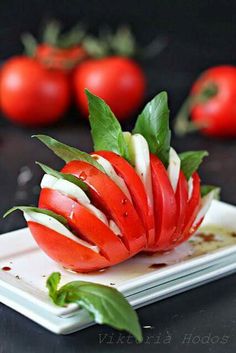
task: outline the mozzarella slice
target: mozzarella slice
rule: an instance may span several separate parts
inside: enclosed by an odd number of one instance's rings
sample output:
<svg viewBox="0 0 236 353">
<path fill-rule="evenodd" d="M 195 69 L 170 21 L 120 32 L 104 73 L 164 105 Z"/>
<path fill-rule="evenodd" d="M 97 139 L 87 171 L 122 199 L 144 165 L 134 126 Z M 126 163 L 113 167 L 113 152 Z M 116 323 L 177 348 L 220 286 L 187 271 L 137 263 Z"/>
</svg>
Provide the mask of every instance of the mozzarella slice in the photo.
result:
<svg viewBox="0 0 236 353">
<path fill-rule="evenodd" d="M 215 195 L 215 191 L 214 190 L 212 191 L 202 198 L 201 205 L 201 207 L 194 221 L 193 226 L 193 227 L 197 225 L 202 218 L 205 217 L 206 214 L 210 207 Z"/>
<path fill-rule="evenodd" d="M 104 223 L 107 225 L 108 225 L 108 221 L 107 218 L 104 213 L 90 203 L 91 204 L 85 204 L 87 205 L 85 207 L 89 210 L 99 219 Z"/>
<path fill-rule="evenodd" d="M 84 246 L 92 250 L 97 253 L 99 253 L 99 248 L 96 246 L 94 246 L 83 240 L 77 237 L 67 229 L 64 225 L 54 218 L 49 216 L 48 215 L 36 212 L 24 212 L 24 216 L 27 222 L 30 221 L 35 222 L 44 226 L 78 243 L 79 244 Z"/>
<path fill-rule="evenodd" d="M 123 134 L 126 144 L 129 145 L 132 134 L 128 131 L 124 131 L 126 132 L 123 132 Z"/>
<path fill-rule="evenodd" d="M 132 203 L 132 199 L 128 189 L 123 179 L 118 175 L 109 161 L 102 157 L 96 154 L 91 155 L 94 157 L 96 157 L 96 161 L 103 167 L 106 173 L 116 184 L 123 192 L 128 198 Z"/>
<path fill-rule="evenodd" d="M 111 230 L 112 230 L 114 234 L 121 236 L 122 236 L 122 234 L 119 228 L 116 223 L 112 220 L 109 221 L 109 226 Z"/>
<path fill-rule="evenodd" d="M 175 192 L 176 192 L 179 176 L 180 171 L 181 161 L 178 155 L 175 150 L 171 147 L 169 153 L 169 164 L 167 170 L 170 182 L 174 191 Z"/>
<path fill-rule="evenodd" d="M 189 201 L 191 197 L 193 192 L 193 179 L 191 176 L 188 181 L 188 199 Z"/>
<path fill-rule="evenodd" d="M 90 200 L 87 196 L 85 192 L 78 186 L 66 180 L 60 179 L 57 178 L 47 174 L 45 174 L 42 180 L 41 185 L 42 188 L 49 188 L 63 193 L 69 196 L 70 197 L 74 198 L 82 205 L 88 209 L 98 218 L 106 224 L 108 224 L 108 221 L 104 213 L 91 204 Z"/>
<path fill-rule="evenodd" d="M 142 135 L 138 134 L 133 134 L 135 135 L 130 136 L 129 147 L 131 157 L 131 161 L 137 173 L 141 179 L 144 185 L 147 195 L 149 201 L 152 206 L 153 204 L 152 181 L 151 177 L 150 156 L 148 144 L 146 140 Z"/>
</svg>

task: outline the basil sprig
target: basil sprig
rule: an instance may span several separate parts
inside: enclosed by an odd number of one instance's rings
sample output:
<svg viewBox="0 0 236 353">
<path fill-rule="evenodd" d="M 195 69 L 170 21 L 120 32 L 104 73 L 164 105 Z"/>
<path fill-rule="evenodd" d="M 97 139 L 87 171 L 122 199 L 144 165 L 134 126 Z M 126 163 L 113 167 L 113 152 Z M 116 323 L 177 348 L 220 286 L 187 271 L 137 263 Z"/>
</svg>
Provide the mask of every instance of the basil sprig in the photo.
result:
<svg viewBox="0 0 236 353">
<path fill-rule="evenodd" d="M 10 209 L 4 214 L 3 218 L 7 217 L 9 215 L 13 212 L 19 210 L 26 213 L 30 212 L 34 212 L 44 214 L 50 217 L 54 218 L 61 223 L 66 226 L 68 225 L 67 221 L 64 217 L 53 212 L 49 210 L 39 208 L 35 207 L 27 206 L 15 206 Z"/>
<path fill-rule="evenodd" d="M 210 192 L 214 191 L 214 198 L 218 200 L 220 199 L 220 193 L 221 189 L 220 188 L 213 185 L 202 185 L 201 188 L 201 197 L 203 197 L 210 193 Z"/>
<path fill-rule="evenodd" d="M 106 150 L 115 152 L 129 161 L 130 161 L 129 151 L 128 146 L 123 135 L 122 129 L 120 124 L 114 114 L 104 100 L 93 94 L 89 90 L 85 90 L 88 99 L 89 109 L 89 119 L 91 128 L 91 132 L 95 151 L 102 150 Z"/>
<path fill-rule="evenodd" d="M 201 164 L 204 157 L 208 156 L 208 152 L 203 150 L 201 151 L 191 151 L 180 153 L 179 156 L 181 160 L 181 169 L 187 179 L 187 181 L 198 168 L 200 164 Z"/>
<path fill-rule="evenodd" d="M 92 316 L 96 323 L 109 325 L 114 328 L 120 330 L 125 330 L 134 336 L 138 342 L 142 342 L 142 334 L 137 315 L 131 306 L 121 293 L 114 288 L 95 283 L 82 281 L 73 281 L 66 284 L 58 289 L 59 283 L 62 275 L 58 272 L 53 272 L 48 278 L 46 284 L 50 297 L 55 304 L 59 306 L 64 306 L 71 303 L 77 303 L 82 308 L 86 309 Z"/>
<path fill-rule="evenodd" d="M 134 128 L 132 133 L 138 133 L 144 136 L 147 141 L 149 146 L 150 152 L 158 156 L 164 164 L 166 166 L 168 166 L 171 132 L 169 126 L 169 111 L 167 97 L 167 92 L 161 92 L 152 99 L 145 107 L 142 112 L 138 117 Z"/>
<path fill-rule="evenodd" d="M 77 160 L 86 162 L 94 166 L 98 169 L 105 173 L 104 169 L 92 156 L 85 152 L 83 152 L 76 148 L 67 145 L 60 142 L 55 139 L 45 135 L 35 135 L 31 137 L 35 137 L 38 139 L 43 143 L 50 149 L 60 158 L 66 162 Z"/>
<path fill-rule="evenodd" d="M 82 180 L 71 174 L 70 174 L 59 172 L 42 163 L 36 162 L 42 169 L 45 173 L 55 177 L 59 179 L 62 179 L 72 183 L 80 187 L 82 190 L 87 191 L 88 191 L 88 187 Z"/>
</svg>

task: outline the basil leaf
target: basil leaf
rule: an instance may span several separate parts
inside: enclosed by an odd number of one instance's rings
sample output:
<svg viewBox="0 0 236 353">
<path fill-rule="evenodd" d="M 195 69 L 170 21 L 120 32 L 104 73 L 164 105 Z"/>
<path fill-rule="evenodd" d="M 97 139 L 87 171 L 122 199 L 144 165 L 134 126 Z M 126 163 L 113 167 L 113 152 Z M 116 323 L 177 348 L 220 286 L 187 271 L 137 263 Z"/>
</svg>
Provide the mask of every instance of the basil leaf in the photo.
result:
<svg viewBox="0 0 236 353">
<path fill-rule="evenodd" d="M 48 136 L 44 135 L 34 135 L 31 137 L 35 137 L 45 144 L 48 148 L 52 150 L 58 157 L 62 159 L 66 162 L 69 162 L 75 160 L 83 161 L 88 163 L 94 166 L 98 169 L 105 173 L 105 172 L 102 166 L 92 157 L 87 153 L 83 152 L 78 149 L 64 144 Z"/>
<path fill-rule="evenodd" d="M 70 282 L 58 289 L 58 285 L 60 280 L 60 274 L 54 272 L 48 277 L 46 285 L 49 291 L 49 295 L 55 304 L 61 306 L 71 303 L 76 303 L 81 307 L 87 310 L 93 317 L 96 323 L 109 325 L 118 330 L 124 330 L 130 333 L 140 342 L 142 341 L 142 334 L 137 315 L 131 306 L 121 293 L 114 288 L 91 282 L 77 281 Z"/>
<path fill-rule="evenodd" d="M 75 176 L 71 174 L 62 173 L 55 170 L 44 164 L 37 162 L 35 163 L 40 166 L 45 173 L 55 177 L 59 179 L 62 179 L 70 182 L 80 187 L 82 190 L 87 191 L 88 191 L 88 186 L 81 180 Z"/>
<path fill-rule="evenodd" d="M 168 165 L 170 144 L 171 132 L 169 128 L 169 117 L 168 98 L 166 92 L 161 92 L 150 101 L 145 107 L 141 114 L 139 115 L 132 133 L 138 133 L 144 136 L 147 141 L 149 146 L 150 152 L 158 156 L 165 165 L 166 166 Z"/>
<path fill-rule="evenodd" d="M 67 226 L 67 221 L 64 217 L 57 214 L 49 210 L 39 208 L 35 207 L 27 206 L 15 206 L 10 209 L 4 214 L 3 218 L 7 217 L 8 215 L 17 210 L 19 210 L 23 212 L 35 212 L 47 215 L 54 218 L 61 223 L 66 226 Z"/>
<path fill-rule="evenodd" d="M 181 168 L 184 174 L 187 179 L 188 180 L 191 176 L 198 168 L 202 161 L 204 157 L 208 156 L 208 152 L 206 151 L 187 151 L 189 152 L 184 152 L 179 154 L 179 156 L 181 160 Z"/>
<path fill-rule="evenodd" d="M 89 119 L 91 128 L 91 132 L 95 151 L 101 150 L 105 150 L 112 151 L 120 155 L 130 161 L 128 147 L 123 135 L 121 126 L 119 122 L 105 101 L 93 94 L 87 89 L 85 91 L 88 99 L 89 109 Z"/>
<path fill-rule="evenodd" d="M 201 197 L 203 197 L 207 195 L 209 193 L 213 191 L 214 191 L 214 198 L 218 200 L 220 200 L 220 193 L 221 189 L 219 187 L 212 185 L 202 185 L 201 188 Z"/>
</svg>

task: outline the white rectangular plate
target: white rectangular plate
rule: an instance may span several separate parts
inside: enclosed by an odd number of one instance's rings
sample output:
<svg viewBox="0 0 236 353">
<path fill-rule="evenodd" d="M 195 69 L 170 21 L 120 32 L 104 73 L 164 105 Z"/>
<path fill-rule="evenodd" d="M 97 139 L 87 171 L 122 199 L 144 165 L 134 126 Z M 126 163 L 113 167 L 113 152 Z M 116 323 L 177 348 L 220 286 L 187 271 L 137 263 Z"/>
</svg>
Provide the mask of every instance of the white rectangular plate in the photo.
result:
<svg viewBox="0 0 236 353">
<path fill-rule="evenodd" d="M 0 301 L 14 309 L 55 333 L 65 334 L 70 333 L 90 325 L 91 321 L 85 311 L 81 310 L 75 305 L 71 305 L 65 308 L 58 307 L 51 303 L 48 297 L 45 282 L 48 275 L 55 271 L 60 271 L 62 275 L 62 284 L 72 280 L 85 280 L 113 286 L 120 290 L 135 307 L 145 305 L 223 276 L 235 271 L 236 267 L 236 207 L 218 201 L 214 201 L 200 230 L 202 234 L 194 236 L 192 240 L 167 253 L 149 256 L 141 254 L 123 263 L 104 271 L 90 274 L 78 274 L 70 273 L 62 268 L 46 256 L 38 247 L 31 236 L 27 228 L 0 236 Z M 4 271 L 5 267 L 10 267 L 10 271 Z M 211 235 L 213 230 L 216 235 Z"/>
</svg>

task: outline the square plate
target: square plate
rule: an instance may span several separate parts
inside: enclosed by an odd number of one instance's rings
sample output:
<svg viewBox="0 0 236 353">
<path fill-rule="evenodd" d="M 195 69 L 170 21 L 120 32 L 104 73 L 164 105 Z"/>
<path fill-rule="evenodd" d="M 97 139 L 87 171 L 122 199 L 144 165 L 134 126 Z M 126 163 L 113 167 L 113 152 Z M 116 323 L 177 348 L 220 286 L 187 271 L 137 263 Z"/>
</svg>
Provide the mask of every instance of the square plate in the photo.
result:
<svg viewBox="0 0 236 353">
<path fill-rule="evenodd" d="M 199 232 L 188 242 L 181 245 L 172 251 L 162 254 L 147 255 L 141 254 L 123 263 L 103 271 L 90 274 L 79 274 L 71 273 L 62 268 L 45 255 L 38 247 L 27 228 L 5 234 L 0 237 L 0 301 L 14 309 L 55 333 L 65 334 L 73 332 L 92 324 L 91 320 L 85 311 L 79 309 L 77 305 L 73 304 L 65 308 L 56 307 L 48 297 L 45 285 L 46 279 L 51 272 L 58 271 L 62 273 L 62 284 L 72 280 L 82 280 L 95 282 L 113 286 L 120 290 L 135 307 L 148 304 L 154 301 L 159 300 L 228 274 L 234 272 L 236 268 L 236 207 L 218 201 L 214 201 Z M 10 271 L 3 271 L 4 267 L 9 267 Z"/>
</svg>

